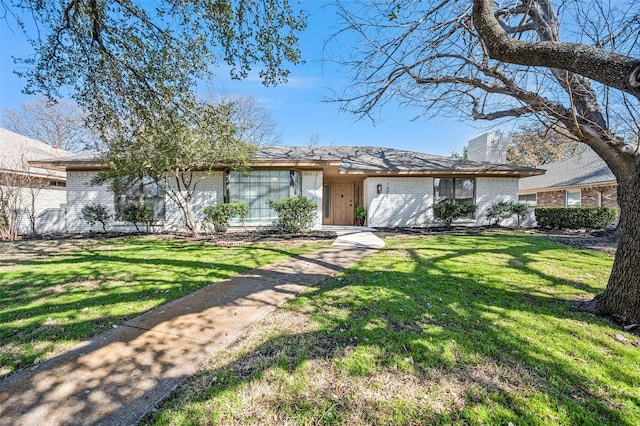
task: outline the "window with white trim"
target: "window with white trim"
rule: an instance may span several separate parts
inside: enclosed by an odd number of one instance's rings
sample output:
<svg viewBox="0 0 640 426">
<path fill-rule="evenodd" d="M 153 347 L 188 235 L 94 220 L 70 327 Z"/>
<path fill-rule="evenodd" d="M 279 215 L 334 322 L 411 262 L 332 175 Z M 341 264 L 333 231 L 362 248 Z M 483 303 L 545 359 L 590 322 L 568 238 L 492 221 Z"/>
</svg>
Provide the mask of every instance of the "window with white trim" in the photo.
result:
<svg viewBox="0 0 640 426">
<path fill-rule="evenodd" d="M 566 206 L 568 207 L 581 206 L 581 190 L 577 189 L 579 190 L 567 190 L 566 193 Z"/>
<path fill-rule="evenodd" d="M 528 206 L 533 207 L 537 206 L 537 195 L 538 194 L 535 193 L 531 194 L 525 194 L 519 195 L 519 203 L 522 203 L 527 205 Z"/>
</svg>

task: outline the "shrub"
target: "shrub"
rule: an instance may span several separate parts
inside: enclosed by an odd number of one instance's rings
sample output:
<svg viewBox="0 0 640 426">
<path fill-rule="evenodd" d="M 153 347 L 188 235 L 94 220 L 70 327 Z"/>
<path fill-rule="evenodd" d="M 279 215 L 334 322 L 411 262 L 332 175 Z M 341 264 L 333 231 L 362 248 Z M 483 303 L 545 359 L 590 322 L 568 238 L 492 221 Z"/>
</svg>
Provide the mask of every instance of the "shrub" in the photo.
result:
<svg viewBox="0 0 640 426">
<path fill-rule="evenodd" d="M 501 201 L 491 205 L 487 211 L 486 215 L 490 225 L 500 226 L 502 221 L 507 219 L 517 214 L 518 222 L 518 226 L 520 225 L 520 221 L 526 216 L 528 209 L 527 204 Z M 495 220 L 493 224 L 490 221 Z"/>
<path fill-rule="evenodd" d="M 445 200 L 434 205 L 434 217 L 444 223 L 446 227 L 450 227 L 454 220 L 466 217 L 474 217 L 476 210 L 475 204 L 469 203 L 460 203 L 453 200 Z"/>
<path fill-rule="evenodd" d="M 99 204 L 90 204 L 83 207 L 81 211 L 82 219 L 88 223 L 91 227 L 97 223 L 101 223 L 104 232 L 106 229 L 106 222 L 110 216 L 105 205 L 97 203 Z"/>
<path fill-rule="evenodd" d="M 487 210 L 486 215 L 490 225 L 500 226 L 501 222 L 511 217 L 513 214 L 512 208 L 513 202 L 501 201 L 491 205 Z M 492 220 L 496 221 L 492 224 Z"/>
<path fill-rule="evenodd" d="M 521 220 L 525 218 L 529 209 L 528 205 L 524 203 L 512 203 L 512 205 L 511 209 L 512 213 L 516 215 L 518 220 L 517 225 L 520 226 L 520 224 Z"/>
<path fill-rule="evenodd" d="M 204 219 L 202 221 L 203 227 L 206 229 L 212 226 L 215 232 L 225 232 L 228 228 L 230 218 L 235 217 L 243 218 L 248 214 L 249 208 L 247 202 L 240 202 L 220 203 L 206 207 L 203 211 L 205 215 Z"/>
<path fill-rule="evenodd" d="M 294 197 L 290 198 L 284 198 L 277 201 L 272 200 L 268 200 L 268 205 L 278 213 L 278 226 L 281 231 L 285 233 L 294 233 L 305 232 L 309 230 L 313 223 L 317 212 L 318 204 L 314 201 L 308 198 L 302 197 Z"/>
<path fill-rule="evenodd" d="M 366 220 L 366 211 L 365 207 L 361 206 L 356 206 L 354 209 L 354 218 L 356 225 L 363 226 Z"/>
<path fill-rule="evenodd" d="M 616 217 L 617 213 L 616 209 L 608 207 L 537 207 L 535 210 L 535 215 L 538 226 L 542 228 L 571 229 L 587 228 L 598 229 L 604 228 L 612 224 Z"/>
<path fill-rule="evenodd" d="M 124 209 L 122 215 L 122 219 L 127 222 L 132 223 L 135 227 L 138 232 L 139 230 L 138 223 L 143 223 L 146 227 L 146 232 L 148 233 L 151 227 L 156 221 L 153 208 L 152 206 L 144 205 L 128 204 Z"/>
</svg>

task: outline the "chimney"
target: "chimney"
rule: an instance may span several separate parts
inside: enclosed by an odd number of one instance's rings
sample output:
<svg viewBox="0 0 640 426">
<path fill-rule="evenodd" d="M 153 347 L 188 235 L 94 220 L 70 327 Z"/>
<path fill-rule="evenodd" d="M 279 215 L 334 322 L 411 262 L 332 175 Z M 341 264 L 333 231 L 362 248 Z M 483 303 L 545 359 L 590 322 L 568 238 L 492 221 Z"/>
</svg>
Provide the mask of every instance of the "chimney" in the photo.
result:
<svg viewBox="0 0 640 426">
<path fill-rule="evenodd" d="M 509 138 L 506 133 L 498 132 L 489 132 L 473 139 L 468 142 L 467 158 L 474 161 L 495 163 L 498 164 L 506 164 L 506 155 Z"/>
</svg>

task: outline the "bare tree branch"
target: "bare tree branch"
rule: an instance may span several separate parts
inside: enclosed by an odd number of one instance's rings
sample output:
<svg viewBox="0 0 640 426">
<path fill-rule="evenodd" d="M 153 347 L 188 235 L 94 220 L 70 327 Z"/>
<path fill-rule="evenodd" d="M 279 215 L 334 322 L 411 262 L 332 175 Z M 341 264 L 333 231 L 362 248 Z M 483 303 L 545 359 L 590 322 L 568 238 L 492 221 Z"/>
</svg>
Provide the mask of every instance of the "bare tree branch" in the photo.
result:
<svg viewBox="0 0 640 426">
<path fill-rule="evenodd" d="M 505 32 L 494 13 L 493 0 L 473 0 L 473 12 L 474 24 L 485 44 L 492 59 L 521 65 L 546 67 L 566 70 L 592 79 L 607 85 L 632 94 L 640 99 L 640 60 L 635 58 L 611 52 L 595 47 L 576 43 L 553 41 L 542 41 L 532 42 L 515 40 Z"/>
</svg>

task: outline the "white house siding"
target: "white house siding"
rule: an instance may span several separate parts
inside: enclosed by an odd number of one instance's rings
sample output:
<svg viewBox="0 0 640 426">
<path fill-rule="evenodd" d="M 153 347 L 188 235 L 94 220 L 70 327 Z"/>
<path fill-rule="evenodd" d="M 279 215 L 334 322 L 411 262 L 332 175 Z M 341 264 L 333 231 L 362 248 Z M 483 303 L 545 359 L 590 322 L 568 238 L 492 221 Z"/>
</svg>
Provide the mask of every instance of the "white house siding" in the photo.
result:
<svg viewBox="0 0 640 426">
<path fill-rule="evenodd" d="M 64 187 L 46 187 L 40 188 L 35 188 L 32 190 L 24 187 L 21 191 L 21 207 L 23 211 L 30 211 L 32 208 L 31 199 L 35 196 L 35 218 L 36 232 L 40 234 L 61 233 L 65 232 L 64 210 L 66 201 L 66 192 Z M 20 220 L 19 233 L 24 234 L 28 234 L 32 232 L 30 220 L 27 214 L 23 214 Z"/>
<path fill-rule="evenodd" d="M 367 225 L 373 227 L 422 227 L 432 225 L 433 219 L 433 178 L 427 177 L 371 177 L 366 179 L 364 187 L 367 212 Z M 383 191 L 378 195 L 377 188 L 380 183 Z"/>
<path fill-rule="evenodd" d="M 314 230 L 322 230 L 322 206 L 323 202 L 322 198 L 323 192 L 323 172 L 320 170 L 317 171 L 313 170 L 308 171 L 301 171 L 301 196 L 314 200 L 318 206 L 312 228 Z"/>
<path fill-rule="evenodd" d="M 214 171 L 208 172 L 202 171 L 200 172 L 194 172 L 193 181 L 195 188 L 192 201 L 192 205 L 196 226 L 201 230 L 201 223 L 204 216 L 203 209 L 214 204 L 224 202 L 224 171 Z M 185 230 L 181 216 L 177 206 L 169 197 L 166 197 L 166 204 L 164 230 L 177 231 L 183 231 Z M 171 188 L 176 189 L 175 178 L 167 180 Z"/>
<path fill-rule="evenodd" d="M 89 185 L 96 172 L 80 172 L 68 171 L 67 176 L 67 211 L 66 216 L 67 232 L 73 233 L 95 231 L 102 231 L 102 224 L 97 224 L 91 227 L 82 219 L 81 211 L 84 206 L 90 204 L 103 204 L 111 217 L 106 227 L 110 231 L 135 231 L 135 227 L 125 222 L 118 222 L 114 220 L 115 214 L 115 196 L 106 184 L 95 186 Z M 203 217 L 203 209 L 207 206 L 223 201 L 224 185 L 224 171 L 215 171 L 210 173 L 197 172 L 194 177 L 196 184 L 193 201 L 193 210 L 197 225 L 199 226 Z M 159 222 L 155 230 L 180 231 L 185 231 L 179 211 L 176 205 L 169 197 L 165 197 L 165 219 Z M 168 183 L 175 188 L 174 180 L 169 179 Z"/>
<path fill-rule="evenodd" d="M 368 219 L 367 225 L 373 227 L 425 227 L 442 225 L 433 218 L 433 177 L 404 177 L 382 178 L 373 177 L 366 179 L 364 185 Z M 458 224 L 478 226 L 487 225 L 486 212 L 491 205 L 500 201 L 517 201 L 518 178 L 477 177 L 476 182 L 476 196 L 477 212 L 475 221 L 461 220 Z M 516 225 L 516 218 L 508 222 L 503 222 L 504 225 Z M 382 184 L 382 192 L 377 194 L 377 184 Z"/>
<path fill-rule="evenodd" d="M 513 202 L 518 202 L 518 178 L 482 177 L 476 178 L 476 203 L 477 207 L 476 216 L 476 226 L 489 225 L 485 214 L 492 204 L 502 201 Z M 507 221 L 503 221 L 502 226 L 515 226 L 518 220 L 514 218 Z"/>
<path fill-rule="evenodd" d="M 115 212 L 114 196 L 113 192 L 109 190 L 107 183 L 96 186 L 89 185 L 96 172 L 84 171 L 67 171 L 67 193 L 66 230 L 70 233 L 77 233 L 93 231 L 102 231 L 102 225 L 98 223 L 92 227 L 85 222 L 82 218 L 81 210 L 85 205 L 92 204 L 101 204 L 105 206 L 111 217 L 113 217 Z M 109 230 L 113 228 L 114 224 L 113 220 L 110 220 L 107 229 Z"/>
</svg>

